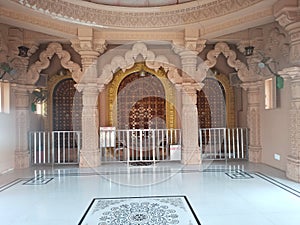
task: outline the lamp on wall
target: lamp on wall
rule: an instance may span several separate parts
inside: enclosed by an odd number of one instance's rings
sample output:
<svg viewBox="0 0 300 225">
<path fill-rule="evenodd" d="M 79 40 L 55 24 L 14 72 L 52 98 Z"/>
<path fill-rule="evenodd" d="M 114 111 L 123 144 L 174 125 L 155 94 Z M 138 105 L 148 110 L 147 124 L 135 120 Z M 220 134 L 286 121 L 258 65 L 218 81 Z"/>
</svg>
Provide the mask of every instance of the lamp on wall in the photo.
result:
<svg viewBox="0 0 300 225">
<path fill-rule="evenodd" d="M 249 46 L 251 45 L 247 46 L 246 45 L 244 55 L 247 56 L 249 56 L 253 55 L 254 47 L 255 46 Z"/>
<path fill-rule="evenodd" d="M 19 49 L 19 53 L 18 56 L 23 57 L 28 57 L 28 52 L 29 48 L 25 46 L 19 46 L 18 49 Z"/>
<path fill-rule="evenodd" d="M 254 51 L 254 46 L 251 46 L 250 40 L 249 29 L 248 30 L 248 35 L 249 45 L 245 47 L 245 51 L 244 54 L 247 58 L 247 56 L 252 56 Z"/>
<path fill-rule="evenodd" d="M 0 79 L 2 79 L 6 73 L 11 76 L 12 76 L 16 73 L 16 69 L 14 68 L 13 67 L 12 62 L 17 58 L 13 58 L 13 59 L 9 61 L 3 62 L 0 63 Z M 28 50 L 30 49 L 24 46 L 20 46 L 18 47 L 19 51 L 18 56 L 23 57 L 28 57 Z"/>
<path fill-rule="evenodd" d="M 273 71 L 270 65 L 270 63 L 274 62 L 274 61 L 271 57 L 267 57 L 263 55 L 260 51 L 259 53 L 262 57 L 262 58 L 258 63 L 258 67 L 261 69 L 267 68 L 270 73 L 276 77 L 276 87 L 279 89 L 283 88 L 284 83 L 284 79 L 277 73 Z"/>
</svg>

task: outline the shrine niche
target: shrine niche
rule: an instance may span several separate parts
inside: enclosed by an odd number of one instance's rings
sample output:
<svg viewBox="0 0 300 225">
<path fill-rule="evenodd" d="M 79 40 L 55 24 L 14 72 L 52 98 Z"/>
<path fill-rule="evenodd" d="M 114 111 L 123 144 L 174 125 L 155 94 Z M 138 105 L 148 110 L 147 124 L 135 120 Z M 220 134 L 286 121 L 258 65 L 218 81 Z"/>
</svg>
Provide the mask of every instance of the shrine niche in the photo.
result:
<svg viewBox="0 0 300 225">
<path fill-rule="evenodd" d="M 139 129 L 162 128 L 166 128 L 166 109 L 165 94 L 163 86 L 158 78 L 153 74 L 144 72 L 142 77 L 140 72 L 136 72 L 131 74 L 122 80 L 118 90 L 118 98 L 117 103 L 118 107 L 117 112 L 117 117 L 118 127 L 122 129 Z"/>
<path fill-rule="evenodd" d="M 176 128 L 175 92 L 173 86 L 166 76 L 166 74 L 162 68 L 156 71 L 149 68 L 142 63 L 136 63 L 133 67 L 125 71 L 119 70 L 114 77 L 108 88 L 108 117 L 109 125 L 117 127 L 120 129 L 143 129 Z"/>
</svg>

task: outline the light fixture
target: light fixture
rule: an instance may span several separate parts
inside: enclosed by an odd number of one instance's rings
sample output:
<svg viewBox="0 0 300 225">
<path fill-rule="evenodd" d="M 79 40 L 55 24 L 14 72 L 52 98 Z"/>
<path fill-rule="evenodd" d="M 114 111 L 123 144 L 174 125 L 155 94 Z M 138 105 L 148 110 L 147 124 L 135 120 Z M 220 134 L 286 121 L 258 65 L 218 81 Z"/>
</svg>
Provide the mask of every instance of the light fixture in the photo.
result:
<svg viewBox="0 0 300 225">
<path fill-rule="evenodd" d="M 19 46 L 18 49 L 19 49 L 19 53 L 18 56 L 23 57 L 28 57 L 28 52 L 29 48 L 25 46 Z"/>
<path fill-rule="evenodd" d="M 283 88 L 284 82 L 284 80 L 278 73 L 274 72 L 270 66 L 270 63 L 273 62 L 274 62 L 272 58 L 271 57 L 267 57 L 263 55 L 263 54 L 259 52 L 259 53 L 262 57 L 261 61 L 258 62 L 258 67 L 261 69 L 267 68 L 270 73 L 276 77 L 276 87 L 279 89 Z"/>
<path fill-rule="evenodd" d="M 141 77 L 145 77 L 146 76 L 146 72 L 143 70 L 141 70 L 139 76 Z"/>
<path fill-rule="evenodd" d="M 251 46 L 250 40 L 249 29 L 248 30 L 248 35 L 249 45 L 245 47 L 245 51 L 244 54 L 247 58 L 247 56 L 252 56 L 254 51 L 254 46 Z"/>
<path fill-rule="evenodd" d="M 253 55 L 254 47 L 255 46 L 249 46 L 251 45 L 245 47 L 245 53 L 244 51 L 245 56 L 249 56 Z"/>
</svg>

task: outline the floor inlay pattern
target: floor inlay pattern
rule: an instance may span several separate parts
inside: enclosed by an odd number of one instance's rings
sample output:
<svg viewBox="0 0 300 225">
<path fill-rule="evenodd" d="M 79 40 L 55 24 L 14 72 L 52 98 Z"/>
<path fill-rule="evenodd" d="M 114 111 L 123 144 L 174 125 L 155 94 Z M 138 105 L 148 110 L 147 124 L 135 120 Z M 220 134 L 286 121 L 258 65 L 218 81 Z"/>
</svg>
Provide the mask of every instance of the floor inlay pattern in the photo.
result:
<svg viewBox="0 0 300 225">
<path fill-rule="evenodd" d="M 135 197 L 113 198 L 95 198 L 90 205 L 78 225 L 88 225 L 92 224 L 105 225 L 170 225 L 176 224 L 199 225 L 200 223 L 193 210 L 188 200 L 185 196 L 157 196 L 153 197 Z"/>
<path fill-rule="evenodd" d="M 25 185 L 44 185 L 50 182 L 53 178 L 47 178 L 43 176 L 37 176 L 39 177 L 35 177 L 29 180 L 22 184 Z"/>
<path fill-rule="evenodd" d="M 231 178 L 234 179 L 248 179 L 255 178 L 248 173 L 243 171 L 234 171 L 232 172 L 226 172 L 225 174 Z"/>
</svg>

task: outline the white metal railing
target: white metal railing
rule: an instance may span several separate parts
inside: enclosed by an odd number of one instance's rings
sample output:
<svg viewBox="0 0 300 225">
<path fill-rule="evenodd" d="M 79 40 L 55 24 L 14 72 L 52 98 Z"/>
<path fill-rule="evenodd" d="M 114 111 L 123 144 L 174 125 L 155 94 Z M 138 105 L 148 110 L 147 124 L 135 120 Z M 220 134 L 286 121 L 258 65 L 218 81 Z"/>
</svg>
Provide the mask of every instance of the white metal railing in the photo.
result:
<svg viewBox="0 0 300 225">
<path fill-rule="evenodd" d="M 205 128 L 199 130 L 199 140 L 200 148 L 202 152 L 202 159 L 220 160 L 235 159 L 248 159 L 248 128 Z"/>
<path fill-rule="evenodd" d="M 79 151 L 81 148 L 81 131 L 51 131 L 53 132 L 45 131 L 34 131 L 29 133 L 29 148 L 31 155 L 31 160 L 32 164 L 79 164 Z"/>
<path fill-rule="evenodd" d="M 114 161 L 118 162 L 121 161 L 129 163 L 131 162 L 144 161 L 149 162 L 173 160 L 180 160 L 181 154 L 181 129 L 129 129 L 125 130 L 107 129 L 100 129 L 100 143 L 99 143 L 101 154 L 101 160 L 105 162 L 110 162 Z"/>
</svg>

